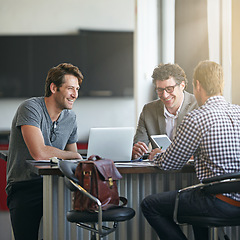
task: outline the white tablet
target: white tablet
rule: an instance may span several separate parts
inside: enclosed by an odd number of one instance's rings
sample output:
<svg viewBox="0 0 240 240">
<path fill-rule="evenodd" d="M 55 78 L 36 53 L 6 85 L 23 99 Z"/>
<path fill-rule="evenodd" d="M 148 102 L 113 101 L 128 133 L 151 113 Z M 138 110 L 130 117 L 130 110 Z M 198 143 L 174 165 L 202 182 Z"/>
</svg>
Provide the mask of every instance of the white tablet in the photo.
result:
<svg viewBox="0 0 240 240">
<path fill-rule="evenodd" d="M 157 146 L 153 146 L 153 147 L 157 147 L 163 149 L 161 150 L 166 150 L 171 143 L 171 141 L 168 136 L 164 134 L 165 135 L 151 135 L 151 138 L 156 145 Z"/>
</svg>

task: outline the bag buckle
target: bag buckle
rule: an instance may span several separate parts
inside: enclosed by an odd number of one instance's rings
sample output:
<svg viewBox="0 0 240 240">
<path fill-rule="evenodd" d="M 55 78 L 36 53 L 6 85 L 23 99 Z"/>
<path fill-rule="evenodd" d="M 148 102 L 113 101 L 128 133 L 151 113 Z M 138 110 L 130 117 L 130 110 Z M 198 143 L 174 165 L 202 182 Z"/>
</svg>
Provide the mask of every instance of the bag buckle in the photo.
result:
<svg viewBox="0 0 240 240">
<path fill-rule="evenodd" d="M 83 171 L 83 175 L 89 174 L 91 177 L 92 172 L 90 171 Z"/>
<path fill-rule="evenodd" d="M 112 177 L 108 177 L 110 178 L 108 179 L 110 188 L 112 188 L 113 185 L 113 181 Z"/>
</svg>

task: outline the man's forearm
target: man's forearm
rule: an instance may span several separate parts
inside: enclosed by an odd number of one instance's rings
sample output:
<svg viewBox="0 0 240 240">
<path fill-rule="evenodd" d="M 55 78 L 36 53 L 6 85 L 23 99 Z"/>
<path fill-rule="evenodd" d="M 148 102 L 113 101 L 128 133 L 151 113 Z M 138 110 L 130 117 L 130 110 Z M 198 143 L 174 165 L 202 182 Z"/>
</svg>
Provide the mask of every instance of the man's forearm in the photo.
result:
<svg viewBox="0 0 240 240">
<path fill-rule="evenodd" d="M 37 156 L 33 156 L 33 157 L 35 160 L 39 160 L 48 159 L 52 157 L 55 157 L 63 159 L 80 159 L 82 158 L 80 154 L 78 152 L 65 150 L 61 150 L 57 148 L 50 146 L 44 146 L 44 147 Z"/>
</svg>

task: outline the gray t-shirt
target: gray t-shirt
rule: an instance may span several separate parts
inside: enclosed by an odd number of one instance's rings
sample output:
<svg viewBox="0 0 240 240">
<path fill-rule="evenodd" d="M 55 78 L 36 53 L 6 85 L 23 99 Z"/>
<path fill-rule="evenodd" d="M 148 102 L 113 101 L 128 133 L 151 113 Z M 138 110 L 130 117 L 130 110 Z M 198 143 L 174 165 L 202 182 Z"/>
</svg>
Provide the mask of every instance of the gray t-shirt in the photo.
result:
<svg viewBox="0 0 240 240">
<path fill-rule="evenodd" d="M 74 112 L 66 109 L 62 111 L 57 121 L 53 123 L 49 115 L 45 104 L 44 97 L 35 97 L 27 100 L 22 103 L 19 107 L 16 113 L 12 122 L 11 135 L 10 133 L 9 151 L 7 163 L 7 185 L 6 189 L 7 193 L 12 182 L 16 182 L 29 180 L 38 178 L 42 177 L 34 173 L 30 170 L 29 165 L 25 160 L 33 159 L 29 152 L 27 147 L 22 136 L 21 129 L 21 125 L 30 125 L 35 126 L 41 129 L 45 143 L 46 145 L 55 147 L 59 149 L 64 150 L 67 144 L 69 144 L 77 142 L 77 129 L 76 116 Z"/>
</svg>

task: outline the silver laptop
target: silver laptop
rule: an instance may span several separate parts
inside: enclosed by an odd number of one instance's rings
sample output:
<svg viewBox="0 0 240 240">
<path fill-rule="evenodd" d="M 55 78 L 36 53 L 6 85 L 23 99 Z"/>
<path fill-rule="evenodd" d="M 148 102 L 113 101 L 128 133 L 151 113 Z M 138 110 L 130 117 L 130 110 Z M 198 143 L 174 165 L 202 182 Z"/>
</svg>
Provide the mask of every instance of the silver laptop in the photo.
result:
<svg viewBox="0 0 240 240">
<path fill-rule="evenodd" d="M 87 158 L 92 155 L 98 155 L 103 158 L 111 159 L 115 162 L 131 161 L 132 149 L 133 145 L 134 129 L 133 127 L 116 127 L 112 128 L 91 128 L 90 131 L 89 137 L 87 154 Z"/>
</svg>

